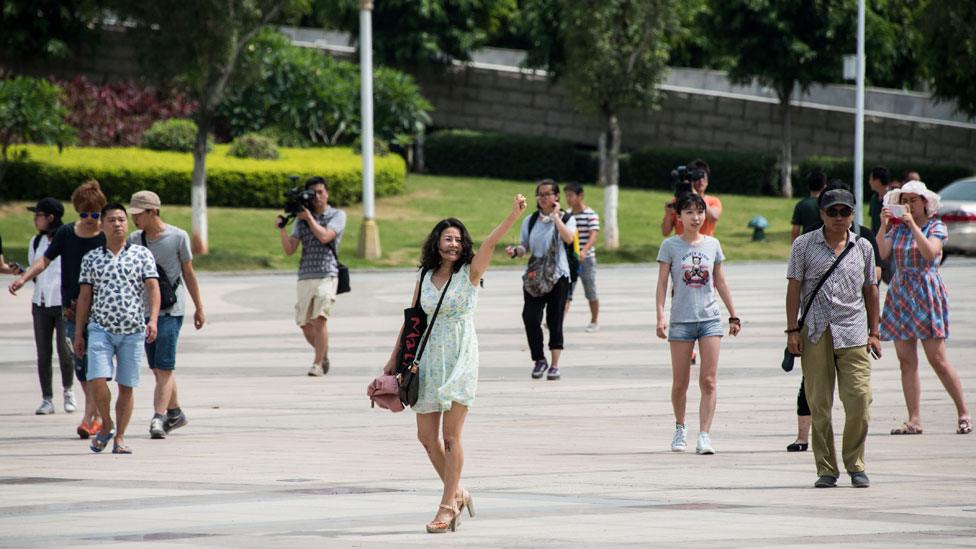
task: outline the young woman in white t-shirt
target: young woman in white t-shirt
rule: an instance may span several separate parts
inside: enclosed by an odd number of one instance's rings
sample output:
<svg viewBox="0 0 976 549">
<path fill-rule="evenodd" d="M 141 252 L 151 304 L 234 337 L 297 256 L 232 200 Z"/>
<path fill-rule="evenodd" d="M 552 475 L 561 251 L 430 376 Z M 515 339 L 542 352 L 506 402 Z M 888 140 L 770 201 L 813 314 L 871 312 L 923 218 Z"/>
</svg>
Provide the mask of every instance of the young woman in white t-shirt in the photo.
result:
<svg viewBox="0 0 976 549">
<path fill-rule="evenodd" d="M 685 415 L 690 378 L 692 349 L 697 340 L 701 354 L 699 380 L 701 398 L 699 411 L 700 430 L 696 447 L 697 454 L 715 454 L 708 436 L 716 405 L 716 376 L 722 333 L 721 312 L 715 299 L 716 290 L 729 312 L 729 334 L 735 336 L 741 328 L 724 275 L 723 264 L 724 258 L 719 241 L 713 237 L 701 234 L 701 228 L 705 221 L 705 202 L 699 194 L 689 193 L 677 197 L 675 204 L 678 216 L 684 227 L 682 234 L 669 237 L 662 243 L 657 260 L 660 264 L 656 295 L 657 337 L 669 339 L 673 374 L 671 397 L 676 424 L 671 447 L 672 451 L 682 452 L 687 448 Z M 664 308 L 670 278 L 673 285 L 670 323 L 666 322 Z"/>
</svg>

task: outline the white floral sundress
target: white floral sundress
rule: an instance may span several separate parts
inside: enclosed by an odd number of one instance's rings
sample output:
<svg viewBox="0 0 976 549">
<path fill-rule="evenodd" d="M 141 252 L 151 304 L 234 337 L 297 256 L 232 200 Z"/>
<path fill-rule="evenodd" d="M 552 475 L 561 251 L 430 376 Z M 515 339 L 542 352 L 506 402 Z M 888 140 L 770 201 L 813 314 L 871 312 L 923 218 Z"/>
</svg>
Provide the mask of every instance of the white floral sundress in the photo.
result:
<svg viewBox="0 0 976 549">
<path fill-rule="evenodd" d="M 412 409 L 419 414 L 443 412 L 450 410 L 454 401 L 470 408 L 474 400 L 477 387 L 479 358 L 478 345 L 474 321 L 474 312 L 477 305 L 479 288 L 470 282 L 470 265 L 464 265 L 452 278 L 432 329 L 419 366 L 419 397 Z M 428 318 L 432 317 L 442 292 L 431 281 L 433 271 L 429 271 L 421 282 L 420 303 Z"/>
</svg>

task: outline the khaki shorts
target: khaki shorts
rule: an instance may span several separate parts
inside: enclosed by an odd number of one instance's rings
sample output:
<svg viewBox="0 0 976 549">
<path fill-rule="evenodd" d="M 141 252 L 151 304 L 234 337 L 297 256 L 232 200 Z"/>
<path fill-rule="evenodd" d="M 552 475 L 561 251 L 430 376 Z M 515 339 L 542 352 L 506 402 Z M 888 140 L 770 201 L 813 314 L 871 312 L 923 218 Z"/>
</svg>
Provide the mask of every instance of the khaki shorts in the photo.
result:
<svg viewBox="0 0 976 549">
<path fill-rule="evenodd" d="M 327 319 L 330 315 L 331 309 L 336 300 L 338 279 L 334 277 L 320 278 L 299 280 L 297 286 L 297 302 L 295 307 L 296 317 L 296 323 L 302 327 L 320 316 Z"/>
</svg>

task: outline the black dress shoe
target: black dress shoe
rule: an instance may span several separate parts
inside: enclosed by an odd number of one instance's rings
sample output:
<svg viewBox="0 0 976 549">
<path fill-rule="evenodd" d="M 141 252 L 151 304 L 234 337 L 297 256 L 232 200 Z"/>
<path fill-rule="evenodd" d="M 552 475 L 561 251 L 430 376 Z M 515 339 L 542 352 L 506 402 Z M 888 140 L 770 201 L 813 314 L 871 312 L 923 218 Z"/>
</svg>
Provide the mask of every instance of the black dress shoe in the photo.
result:
<svg viewBox="0 0 976 549">
<path fill-rule="evenodd" d="M 788 452 L 800 452 L 808 450 L 809 443 L 804 443 L 794 442 L 789 445 L 786 448 Z"/>
<path fill-rule="evenodd" d="M 836 487 L 837 483 L 837 477 L 828 475 L 821 475 L 817 480 L 814 485 L 817 488 L 829 488 Z"/>
</svg>

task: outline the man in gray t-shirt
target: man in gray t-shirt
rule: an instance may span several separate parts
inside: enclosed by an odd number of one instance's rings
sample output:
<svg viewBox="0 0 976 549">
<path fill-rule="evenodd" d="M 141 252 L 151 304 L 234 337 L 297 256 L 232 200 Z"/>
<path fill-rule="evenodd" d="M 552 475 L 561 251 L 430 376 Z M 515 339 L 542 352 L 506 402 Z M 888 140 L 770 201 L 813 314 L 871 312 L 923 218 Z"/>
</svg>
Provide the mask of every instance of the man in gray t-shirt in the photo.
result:
<svg viewBox="0 0 976 549">
<path fill-rule="evenodd" d="M 346 223 L 346 213 L 328 205 L 328 183 L 324 178 L 316 176 L 306 180 L 305 189 L 314 192 L 313 212 L 302 207 L 290 235 L 276 219 L 282 248 L 286 255 L 292 255 L 301 243 L 302 249 L 298 277 L 296 310 L 296 322 L 301 329 L 306 340 L 314 350 L 313 364 L 308 372 L 308 376 L 322 376 L 329 371 L 327 321 L 336 298 L 338 282 L 338 249 Z"/>
<path fill-rule="evenodd" d="M 145 246 L 150 250 L 158 267 L 173 287 L 176 298 L 175 304 L 159 311 L 157 337 L 154 342 L 146 344 L 146 354 L 150 368 L 154 375 L 156 386 L 154 393 L 154 415 L 150 422 L 150 436 L 155 439 L 165 438 L 168 433 L 187 424 L 187 419 L 179 404 L 175 377 L 176 353 L 177 343 L 186 309 L 187 290 L 194 304 L 194 327 L 199 330 L 206 321 L 198 284 L 193 267 L 189 235 L 182 229 L 165 223 L 160 216 L 161 202 L 157 194 L 151 191 L 138 191 L 131 196 L 129 210 L 138 230 L 129 235 L 128 240 L 130 244 Z"/>
</svg>

